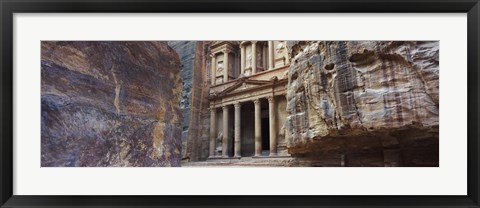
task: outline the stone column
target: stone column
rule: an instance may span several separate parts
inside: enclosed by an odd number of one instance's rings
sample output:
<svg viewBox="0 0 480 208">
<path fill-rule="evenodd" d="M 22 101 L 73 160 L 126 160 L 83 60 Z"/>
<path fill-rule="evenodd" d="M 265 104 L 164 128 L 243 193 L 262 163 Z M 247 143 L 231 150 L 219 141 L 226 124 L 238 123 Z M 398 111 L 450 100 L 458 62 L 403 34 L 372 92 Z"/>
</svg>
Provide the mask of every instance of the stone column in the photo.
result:
<svg viewBox="0 0 480 208">
<path fill-rule="evenodd" d="M 230 51 L 227 49 L 228 50 L 224 50 L 224 67 L 223 82 L 227 82 L 228 81 L 229 69 L 228 55 Z"/>
<path fill-rule="evenodd" d="M 241 114 L 241 105 L 239 102 L 234 104 L 235 113 L 234 124 L 234 157 L 241 157 Z"/>
<path fill-rule="evenodd" d="M 255 136 L 255 156 L 261 156 L 262 150 L 262 141 L 261 134 L 262 136 L 261 129 L 261 104 L 259 99 L 255 99 L 254 101 L 255 113 Z"/>
<path fill-rule="evenodd" d="M 251 42 L 252 44 L 252 64 L 251 62 L 252 66 L 251 65 L 252 69 L 252 74 L 255 74 L 256 72 L 256 65 L 257 61 L 256 58 L 257 58 L 256 51 L 256 45 L 257 41 L 253 41 Z"/>
<path fill-rule="evenodd" d="M 216 108 L 212 105 L 210 108 L 210 140 L 209 153 L 209 157 L 211 158 L 215 156 L 215 149 L 216 131 L 217 127 L 216 122 Z"/>
<path fill-rule="evenodd" d="M 274 50 L 273 41 L 268 41 L 268 70 L 272 70 L 274 67 Z"/>
<path fill-rule="evenodd" d="M 246 47 L 245 49 L 244 45 L 240 45 L 241 51 L 241 74 L 244 74 L 245 66 L 245 55 Z"/>
<path fill-rule="evenodd" d="M 270 135 L 270 156 L 276 156 L 277 154 L 277 130 L 276 119 L 275 102 L 274 97 L 270 97 L 268 98 L 269 106 L 269 115 Z"/>
<path fill-rule="evenodd" d="M 215 85 L 216 77 L 216 56 L 215 54 L 211 54 L 211 77 L 212 75 L 211 80 L 211 84 L 212 86 Z"/>
<path fill-rule="evenodd" d="M 228 157 L 228 118 L 229 120 L 228 113 L 228 106 L 226 105 L 222 107 L 223 111 L 223 130 L 222 147 L 222 157 Z"/>
</svg>

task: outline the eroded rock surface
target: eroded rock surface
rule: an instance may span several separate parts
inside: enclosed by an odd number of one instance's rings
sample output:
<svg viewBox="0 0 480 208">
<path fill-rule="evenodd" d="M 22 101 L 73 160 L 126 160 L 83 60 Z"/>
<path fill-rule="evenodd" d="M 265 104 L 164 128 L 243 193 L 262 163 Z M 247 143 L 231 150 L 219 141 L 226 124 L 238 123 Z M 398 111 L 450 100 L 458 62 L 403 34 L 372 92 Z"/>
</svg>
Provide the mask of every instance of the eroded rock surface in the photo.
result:
<svg viewBox="0 0 480 208">
<path fill-rule="evenodd" d="M 306 161 L 312 165 L 327 166 L 438 166 L 439 93 L 439 42 L 329 41 L 312 41 L 308 42 L 288 42 L 293 57 L 289 72 L 287 119 L 286 127 L 289 137 L 287 144 L 289 153 L 298 158 L 305 158 L 298 163 Z"/>
<path fill-rule="evenodd" d="M 181 158 L 181 147 L 182 113 L 178 107 L 182 89 L 179 57 L 165 42 L 92 42 L 42 42 L 41 56 L 41 166 L 179 166 Z"/>
<path fill-rule="evenodd" d="M 181 65 L 181 73 L 183 88 L 182 94 L 180 102 L 180 108 L 183 114 L 182 137 L 182 156 L 185 157 L 186 153 L 186 149 L 188 137 L 188 133 L 190 118 L 190 102 L 192 95 L 192 88 L 194 69 L 195 50 L 197 41 L 169 41 L 168 44 L 176 51 L 179 56 Z"/>
</svg>

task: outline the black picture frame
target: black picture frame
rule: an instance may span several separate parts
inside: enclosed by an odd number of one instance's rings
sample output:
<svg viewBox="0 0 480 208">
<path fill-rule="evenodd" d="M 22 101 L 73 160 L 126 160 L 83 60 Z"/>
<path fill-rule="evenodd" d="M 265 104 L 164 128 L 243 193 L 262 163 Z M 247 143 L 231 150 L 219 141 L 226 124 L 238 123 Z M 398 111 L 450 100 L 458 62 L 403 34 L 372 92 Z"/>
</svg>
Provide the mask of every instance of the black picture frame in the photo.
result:
<svg viewBox="0 0 480 208">
<path fill-rule="evenodd" d="M 381 1 L 375 0 L 230 0 L 88 0 L 81 1 L 76 0 L 0 0 L 1 18 L 1 52 L 0 56 L 1 70 L 0 98 L 1 102 L 0 157 L 0 207 L 141 207 L 326 207 L 369 207 L 373 206 L 390 207 L 479 207 L 479 131 L 478 124 L 479 110 L 478 106 L 479 96 L 479 37 L 479 20 L 480 6 L 478 0 L 420 0 L 410 1 L 388 0 Z M 12 146 L 14 137 L 13 132 L 13 110 L 16 106 L 13 102 L 13 13 L 127 13 L 154 13 L 225 12 L 252 13 L 262 12 L 271 13 L 286 12 L 305 13 L 309 12 L 348 13 L 467 13 L 468 35 L 468 158 L 468 195 L 464 196 L 306 196 L 86 196 L 35 196 L 13 195 L 13 151 Z"/>
</svg>

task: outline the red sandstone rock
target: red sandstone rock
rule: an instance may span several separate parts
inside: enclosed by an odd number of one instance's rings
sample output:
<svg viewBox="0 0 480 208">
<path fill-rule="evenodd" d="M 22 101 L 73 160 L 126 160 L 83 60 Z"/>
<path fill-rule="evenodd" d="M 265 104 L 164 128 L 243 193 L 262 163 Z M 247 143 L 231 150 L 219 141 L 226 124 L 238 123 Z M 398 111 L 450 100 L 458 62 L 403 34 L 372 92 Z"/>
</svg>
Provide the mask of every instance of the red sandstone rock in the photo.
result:
<svg viewBox="0 0 480 208">
<path fill-rule="evenodd" d="M 41 57 L 42 119 L 41 124 L 41 166 L 180 166 L 180 161 L 182 116 L 179 107 L 179 101 L 182 88 L 179 71 L 180 67 L 178 55 L 164 42 L 51 42 L 42 42 Z"/>
<path fill-rule="evenodd" d="M 289 152 L 292 156 L 305 159 L 310 165 L 333 166 L 345 165 L 354 166 L 438 166 L 439 91 L 439 42 L 393 42 L 371 41 L 312 41 L 310 42 L 290 42 L 292 61 L 289 72 L 287 119 L 286 126 Z"/>
</svg>

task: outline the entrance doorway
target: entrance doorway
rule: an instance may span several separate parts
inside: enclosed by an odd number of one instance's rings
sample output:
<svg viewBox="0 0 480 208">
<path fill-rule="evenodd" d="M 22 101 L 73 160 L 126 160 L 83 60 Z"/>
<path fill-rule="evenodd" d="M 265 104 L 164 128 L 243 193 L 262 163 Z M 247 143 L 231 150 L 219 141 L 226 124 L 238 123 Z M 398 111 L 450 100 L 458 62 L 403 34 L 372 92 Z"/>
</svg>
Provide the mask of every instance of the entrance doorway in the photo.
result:
<svg viewBox="0 0 480 208">
<path fill-rule="evenodd" d="M 270 130 L 269 123 L 269 119 L 268 117 L 266 118 L 262 118 L 261 126 L 262 132 L 262 152 L 264 151 L 268 151 L 270 148 Z"/>
</svg>

